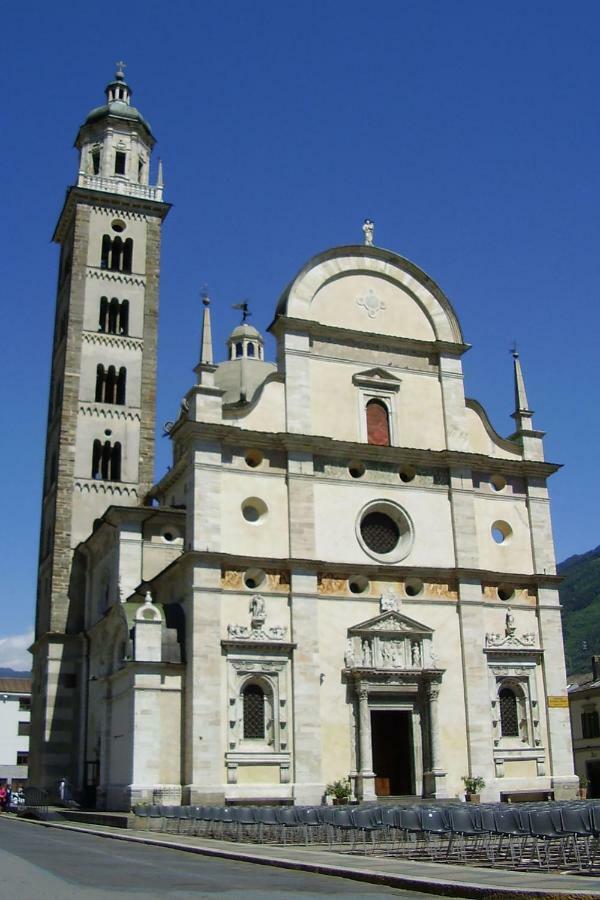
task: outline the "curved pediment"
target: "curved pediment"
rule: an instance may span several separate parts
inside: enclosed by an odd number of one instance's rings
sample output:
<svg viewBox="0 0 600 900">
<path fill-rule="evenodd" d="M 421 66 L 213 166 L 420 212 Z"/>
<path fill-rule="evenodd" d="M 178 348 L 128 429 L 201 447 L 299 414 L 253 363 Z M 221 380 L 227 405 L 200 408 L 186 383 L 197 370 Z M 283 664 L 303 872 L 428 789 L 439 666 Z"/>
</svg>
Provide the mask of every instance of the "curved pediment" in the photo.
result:
<svg viewBox="0 0 600 900">
<path fill-rule="evenodd" d="M 393 632 L 400 633 L 407 636 L 422 637 L 431 637 L 434 630 L 394 610 L 389 610 L 373 618 L 348 629 L 348 635 L 369 635 Z"/>
</svg>

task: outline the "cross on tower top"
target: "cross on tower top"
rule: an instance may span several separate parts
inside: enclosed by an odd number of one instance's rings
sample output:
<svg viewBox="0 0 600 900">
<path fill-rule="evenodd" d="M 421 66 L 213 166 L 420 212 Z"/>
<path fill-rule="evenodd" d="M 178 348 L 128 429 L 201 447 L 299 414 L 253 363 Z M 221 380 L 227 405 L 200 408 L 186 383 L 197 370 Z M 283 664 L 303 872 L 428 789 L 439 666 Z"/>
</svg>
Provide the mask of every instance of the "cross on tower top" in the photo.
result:
<svg viewBox="0 0 600 900">
<path fill-rule="evenodd" d="M 116 74 L 116 78 L 119 79 L 124 78 L 124 70 L 128 65 L 123 61 L 119 61 L 115 63 L 117 68 Z"/>
</svg>

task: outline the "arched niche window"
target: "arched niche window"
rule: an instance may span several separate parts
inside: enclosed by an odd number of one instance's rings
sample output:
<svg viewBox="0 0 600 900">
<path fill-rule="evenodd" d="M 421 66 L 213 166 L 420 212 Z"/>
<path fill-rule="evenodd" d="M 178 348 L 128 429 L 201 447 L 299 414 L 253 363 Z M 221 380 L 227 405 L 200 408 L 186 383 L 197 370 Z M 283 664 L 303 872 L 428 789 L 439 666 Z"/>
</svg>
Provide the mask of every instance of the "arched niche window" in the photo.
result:
<svg viewBox="0 0 600 900">
<path fill-rule="evenodd" d="M 243 353 L 243 346 L 242 342 L 239 342 L 235 344 L 235 357 L 238 358 L 242 357 Z"/>
<path fill-rule="evenodd" d="M 389 413 L 386 404 L 380 400 L 376 399 L 370 399 L 366 406 L 367 434 L 367 439 L 369 444 L 384 446 L 390 446 L 390 441 Z"/>
<path fill-rule="evenodd" d="M 254 343 L 250 342 L 249 342 L 247 346 L 247 356 L 250 357 L 255 357 L 255 347 Z"/>
<path fill-rule="evenodd" d="M 502 737 L 519 737 L 519 714 L 517 698 L 514 690 L 509 687 L 502 687 L 499 692 L 500 719 L 501 733 Z"/>
<path fill-rule="evenodd" d="M 265 727 L 266 723 L 265 710 L 265 693 L 260 685 L 255 683 L 249 683 L 244 688 L 242 693 L 243 703 L 243 735 L 244 739 L 265 739 Z"/>
</svg>

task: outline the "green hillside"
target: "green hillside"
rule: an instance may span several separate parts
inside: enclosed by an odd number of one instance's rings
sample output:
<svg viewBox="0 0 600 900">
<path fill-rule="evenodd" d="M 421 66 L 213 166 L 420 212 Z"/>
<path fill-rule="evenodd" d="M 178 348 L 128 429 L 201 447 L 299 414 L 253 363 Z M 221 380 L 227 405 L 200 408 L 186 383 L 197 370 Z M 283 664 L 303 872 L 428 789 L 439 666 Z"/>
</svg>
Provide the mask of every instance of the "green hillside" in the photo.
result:
<svg viewBox="0 0 600 900">
<path fill-rule="evenodd" d="M 565 578 L 560 587 L 560 596 L 563 607 L 563 629 L 567 670 L 569 674 L 591 670 L 591 654 L 600 654 L 600 546 L 584 554 L 572 556 L 558 565 L 558 572 Z"/>
</svg>

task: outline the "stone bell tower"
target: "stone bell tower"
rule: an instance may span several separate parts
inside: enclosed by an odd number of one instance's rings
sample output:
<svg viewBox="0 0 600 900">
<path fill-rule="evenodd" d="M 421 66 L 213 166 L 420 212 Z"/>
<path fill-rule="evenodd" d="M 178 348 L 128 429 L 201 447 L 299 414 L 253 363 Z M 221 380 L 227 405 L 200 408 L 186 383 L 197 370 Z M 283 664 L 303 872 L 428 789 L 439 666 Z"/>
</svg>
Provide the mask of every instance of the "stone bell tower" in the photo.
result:
<svg viewBox="0 0 600 900">
<path fill-rule="evenodd" d="M 150 185 L 150 162 L 155 139 L 148 123 L 131 103 L 131 89 L 125 80 L 122 63 L 118 65 L 115 77 L 106 87 L 106 104 L 91 111 L 78 131 L 75 146 L 79 152 L 79 169 L 75 185 L 69 187 L 53 238 L 60 246 L 41 521 L 34 655 L 30 777 L 32 784 L 47 785 L 64 775 L 72 777 L 82 761 L 78 759 L 77 706 L 85 686 L 78 683 L 81 617 L 72 572 L 73 549 L 91 532 L 94 522 L 111 505 L 139 505 L 152 482 L 154 459 L 155 395 L 159 264 L 161 226 L 170 206 L 163 202 L 162 170 L 159 163 L 156 185 Z"/>
</svg>

